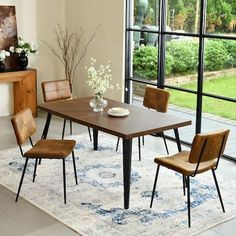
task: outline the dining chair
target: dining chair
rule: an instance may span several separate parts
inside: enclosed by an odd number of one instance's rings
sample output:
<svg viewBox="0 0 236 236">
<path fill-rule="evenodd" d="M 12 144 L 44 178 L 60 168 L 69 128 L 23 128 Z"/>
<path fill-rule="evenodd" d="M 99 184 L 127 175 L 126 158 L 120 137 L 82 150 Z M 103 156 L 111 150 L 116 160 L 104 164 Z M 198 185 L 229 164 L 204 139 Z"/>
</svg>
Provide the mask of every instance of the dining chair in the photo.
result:
<svg viewBox="0 0 236 236">
<path fill-rule="evenodd" d="M 55 81 L 50 81 L 42 82 L 42 87 L 44 102 L 47 102 L 59 100 L 63 100 L 72 99 L 72 95 L 69 82 L 68 80 L 53 80 Z M 66 117 L 64 120 L 62 134 L 62 140 L 64 137 L 66 122 Z M 92 141 L 91 132 L 89 126 L 88 129 L 90 141 Z M 70 121 L 70 134 L 72 134 L 72 121 Z"/>
<path fill-rule="evenodd" d="M 211 169 L 213 176 L 214 180 L 220 201 L 223 212 L 225 211 L 219 187 L 215 173 L 219 163 L 219 160 L 224 151 L 226 143 L 230 130 L 225 129 L 221 130 L 202 134 L 198 134 L 193 138 L 192 146 L 190 151 L 182 151 L 174 155 L 169 156 L 165 157 L 157 157 L 153 160 L 157 165 L 156 175 L 155 177 L 151 199 L 150 208 L 152 207 L 158 176 L 160 166 L 162 166 L 182 174 L 182 175 L 186 177 L 187 197 L 188 219 L 188 226 L 191 227 L 190 202 L 190 177 L 194 177 L 199 174 L 203 173 Z"/>
<path fill-rule="evenodd" d="M 143 102 L 143 106 L 149 109 L 153 109 L 159 112 L 166 113 L 168 109 L 169 99 L 170 93 L 166 90 L 158 88 L 151 86 L 147 86 L 145 90 L 144 98 Z M 169 154 L 169 153 L 166 140 L 165 137 L 164 132 L 162 132 L 154 134 L 154 136 L 161 136 L 163 139 L 165 146 L 167 154 Z M 138 139 L 138 143 L 139 157 L 140 162 L 141 160 L 141 139 L 139 136 Z M 118 150 L 119 142 L 120 138 L 118 138 L 116 147 L 116 151 Z M 142 140 L 143 146 L 144 144 L 144 136 L 142 136 Z M 147 121 L 148 123 L 148 118 Z"/>
<path fill-rule="evenodd" d="M 25 108 L 25 109 L 19 112 L 12 117 L 11 120 L 16 137 L 17 142 L 19 146 L 22 157 L 25 157 L 25 162 L 16 197 L 15 201 L 17 202 L 20 192 L 29 159 L 35 159 L 35 163 L 33 177 L 33 183 L 35 180 L 36 175 L 38 160 L 41 159 L 61 159 L 63 166 L 63 177 L 64 199 L 64 203 L 66 203 L 66 183 L 65 162 L 65 158 L 69 156 L 72 152 L 73 165 L 74 169 L 75 181 L 78 185 L 75 160 L 74 153 L 74 148 L 76 144 L 76 140 L 66 140 L 44 139 L 37 141 L 34 145 L 31 137 L 36 131 L 36 124 L 32 114 L 32 112 L 29 108 Z M 31 147 L 24 153 L 22 145 L 26 143 L 27 139 L 30 141 Z"/>
</svg>

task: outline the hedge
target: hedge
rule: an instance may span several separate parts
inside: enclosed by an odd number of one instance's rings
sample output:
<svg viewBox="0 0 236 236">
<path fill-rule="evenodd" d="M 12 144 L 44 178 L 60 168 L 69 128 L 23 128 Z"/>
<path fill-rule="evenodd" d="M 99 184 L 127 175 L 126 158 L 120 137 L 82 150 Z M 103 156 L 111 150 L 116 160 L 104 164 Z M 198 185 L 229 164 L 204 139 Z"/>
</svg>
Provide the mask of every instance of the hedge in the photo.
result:
<svg viewBox="0 0 236 236">
<path fill-rule="evenodd" d="M 198 40 L 171 40 L 166 43 L 166 65 L 165 72 L 167 76 L 171 74 L 190 74 L 197 71 L 198 61 Z M 236 67 L 236 40 L 224 40 L 206 39 L 205 44 L 205 51 L 204 66 L 206 71 L 222 70 L 231 67 Z M 142 45 L 137 49 L 135 49 L 133 57 L 133 61 L 134 73 L 143 77 L 147 79 L 153 79 L 157 78 L 157 48 L 153 46 L 146 46 Z"/>
</svg>

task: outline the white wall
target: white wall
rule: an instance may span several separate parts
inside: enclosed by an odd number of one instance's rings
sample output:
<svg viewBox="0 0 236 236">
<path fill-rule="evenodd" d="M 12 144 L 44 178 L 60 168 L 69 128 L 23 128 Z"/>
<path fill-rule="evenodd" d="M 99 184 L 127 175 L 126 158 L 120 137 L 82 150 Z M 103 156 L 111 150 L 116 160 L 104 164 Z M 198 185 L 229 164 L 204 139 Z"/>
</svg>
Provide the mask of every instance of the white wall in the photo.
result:
<svg viewBox="0 0 236 236">
<path fill-rule="evenodd" d="M 18 35 L 28 41 L 34 41 L 38 43 L 39 47 L 39 54 L 36 56 L 33 55 L 29 57 L 29 67 L 37 68 L 37 99 L 39 104 L 42 100 L 41 82 L 49 80 L 64 79 L 63 67 L 53 55 L 45 44 L 40 40 L 44 40 L 52 45 L 56 46 L 53 31 L 57 23 L 71 30 L 75 29 L 75 27 L 82 26 L 84 33 L 84 41 L 88 40 L 98 25 L 101 25 L 93 41 L 88 49 L 86 56 L 79 67 L 76 80 L 73 89 L 78 97 L 92 95 L 92 92 L 85 83 L 86 77 L 85 65 L 89 65 L 89 57 L 96 57 L 98 64 L 105 64 L 110 59 L 112 63 L 113 82 L 122 85 L 124 78 L 124 67 L 123 63 L 124 51 L 124 0 L 100 0 L 98 1 L 90 0 L 16 0 L 0 0 L 0 5 L 12 5 L 16 6 L 17 24 Z M 108 91 L 105 96 L 119 100 L 123 99 L 123 89 L 119 90 L 114 89 L 113 91 Z M 4 93 L 1 89 L 1 94 L 6 100 L 12 85 L 0 85 L 5 88 Z M 8 103 L 12 103 L 10 97 Z"/>
<path fill-rule="evenodd" d="M 96 58 L 98 64 L 105 64 L 110 60 L 112 64 L 113 82 L 123 85 L 124 77 L 124 67 L 123 63 L 124 53 L 124 0 L 101 0 L 97 1 L 91 0 L 71 0 L 66 2 L 66 25 L 68 29 L 72 30 L 81 25 L 84 31 L 85 41 L 92 35 L 98 25 L 101 25 L 97 32 L 95 37 L 88 49 L 86 56 L 80 65 L 78 71 L 76 81 L 74 85 L 74 89 L 79 97 L 90 95 L 94 94 L 88 87 L 86 83 L 85 84 L 86 76 L 85 65 L 89 65 L 90 56 Z M 115 90 L 108 90 L 105 96 L 122 101 L 123 95 L 123 89 L 119 90 L 113 89 Z"/>
</svg>

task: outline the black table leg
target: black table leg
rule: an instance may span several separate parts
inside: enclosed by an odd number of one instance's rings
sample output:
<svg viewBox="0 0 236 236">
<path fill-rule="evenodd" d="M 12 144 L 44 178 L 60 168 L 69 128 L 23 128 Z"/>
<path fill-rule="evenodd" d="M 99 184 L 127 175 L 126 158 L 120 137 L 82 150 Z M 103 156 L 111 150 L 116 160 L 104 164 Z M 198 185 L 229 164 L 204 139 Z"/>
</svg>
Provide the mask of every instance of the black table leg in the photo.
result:
<svg viewBox="0 0 236 236">
<path fill-rule="evenodd" d="M 93 138 L 94 150 L 97 150 L 98 148 L 98 130 L 97 129 L 93 129 Z"/>
<path fill-rule="evenodd" d="M 128 140 L 123 138 L 123 176 L 124 194 L 124 207 L 125 209 L 129 209 L 130 189 L 131 169 L 131 165 L 132 149 L 132 139 Z"/>
<path fill-rule="evenodd" d="M 176 129 L 178 128 L 174 129 L 174 131 L 176 139 L 177 147 L 179 152 L 183 151 L 182 150 L 180 141 L 178 129 Z M 185 175 L 182 175 L 183 183 L 183 193 L 185 196 L 185 187 L 187 183 L 186 184 L 186 179 Z"/>
<path fill-rule="evenodd" d="M 51 117 L 51 113 L 48 113 L 47 116 L 46 122 L 44 128 L 41 138 L 42 139 L 46 139 L 47 138 L 48 130 L 50 125 Z"/>
<path fill-rule="evenodd" d="M 174 130 L 177 146 L 178 150 L 180 153 L 182 150 L 180 141 L 178 129 L 176 128 Z"/>
</svg>

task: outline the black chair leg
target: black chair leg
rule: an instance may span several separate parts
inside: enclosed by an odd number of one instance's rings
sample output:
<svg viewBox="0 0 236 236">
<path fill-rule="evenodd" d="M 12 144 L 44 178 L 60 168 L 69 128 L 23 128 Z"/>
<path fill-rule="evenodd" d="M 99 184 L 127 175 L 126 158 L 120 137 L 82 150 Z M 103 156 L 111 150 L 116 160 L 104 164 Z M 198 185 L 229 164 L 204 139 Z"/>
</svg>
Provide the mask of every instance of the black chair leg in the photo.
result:
<svg viewBox="0 0 236 236">
<path fill-rule="evenodd" d="M 220 201 L 223 212 L 225 212 L 225 211 L 222 198 L 221 195 L 219 187 L 215 173 L 214 169 L 212 169 L 212 172 L 214 179 L 216 187 Z"/>
<path fill-rule="evenodd" d="M 92 137 L 91 132 L 89 127 L 88 126 L 88 131 L 90 140 L 92 143 Z"/>
<path fill-rule="evenodd" d="M 150 208 L 152 208 L 153 201 L 156 187 L 156 182 L 157 184 L 158 175 L 160 166 L 158 163 L 157 167 L 156 174 L 153 187 L 152 195 L 151 199 Z"/>
<path fill-rule="evenodd" d="M 35 182 L 36 173 L 37 169 L 38 158 L 36 158 L 35 163 L 34 171 L 33 178 L 33 182 Z"/>
<path fill-rule="evenodd" d="M 118 151 L 119 144 L 120 138 L 118 136 L 116 147 L 116 151 Z"/>
<path fill-rule="evenodd" d="M 76 164 L 75 159 L 74 151 L 73 149 L 72 154 L 73 163 L 74 171 L 76 185 L 78 185 L 77 174 L 76 168 Z"/>
<path fill-rule="evenodd" d="M 66 181 L 65 166 L 65 159 L 62 160 L 63 164 L 63 181 L 64 195 L 64 202 L 66 205 Z"/>
<path fill-rule="evenodd" d="M 70 119 L 70 135 L 72 135 L 72 121 Z"/>
<path fill-rule="evenodd" d="M 64 119 L 63 127 L 62 134 L 62 141 L 64 139 L 65 129 L 66 123 L 66 119 Z"/>
<path fill-rule="evenodd" d="M 187 198 L 188 212 L 188 226 L 191 227 L 191 213 L 190 209 L 191 205 L 190 200 L 190 177 L 189 176 L 185 177 L 187 178 Z"/>
<path fill-rule="evenodd" d="M 144 136 L 142 136 L 142 143 L 144 146 Z"/>
<path fill-rule="evenodd" d="M 186 194 L 185 188 L 186 186 L 186 180 L 184 175 L 182 175 L 183 183 L 183 191 L 184 197 Z"/>
<path fill-rule="evenodd" d="M 27 168 L 28 158 L 26 158 L 25 164 L 23 170 L 21 178 L 18 189 L 17 194 L 15 201 L 16 202 L 17 202 L 21 188 L 23 181 L 26 169 Z"/>
<path fill-rule="evenodd" d="M 163 139 L 165 146 L 167 154 L 169 155 L 168 147 L 167 144 L 166 139 L 164 133 L 165 132 L 162 132 L 160 133 Z"/>
<path fill-rule="evenodd" d="M 139 136 L 138 139 L 138 143 L 139 157 L 139 161 L 141 161 L 141 140 Z"/>
</svg>

